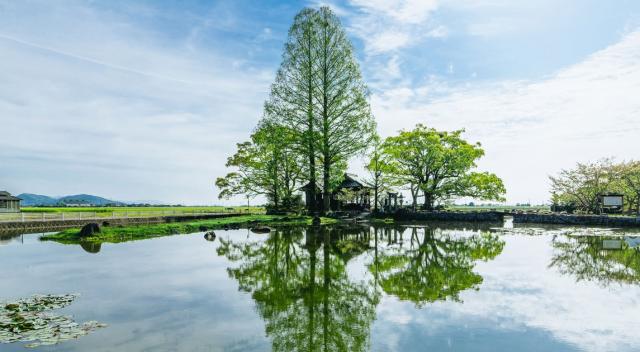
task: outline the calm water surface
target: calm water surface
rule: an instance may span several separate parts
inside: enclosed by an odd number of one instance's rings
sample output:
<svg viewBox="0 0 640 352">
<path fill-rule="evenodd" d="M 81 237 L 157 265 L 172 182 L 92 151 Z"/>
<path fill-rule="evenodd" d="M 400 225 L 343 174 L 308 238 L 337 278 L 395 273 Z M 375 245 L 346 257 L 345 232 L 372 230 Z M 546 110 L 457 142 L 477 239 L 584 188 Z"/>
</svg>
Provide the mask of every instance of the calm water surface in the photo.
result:
<svg viewBox="0 0 640 352">
<path fill-rule="evenodd" d="M 215 242 L 206 241 L 201 233 L 98 246 L 65 245 L 38 241 L 38 234 L 27 235 L 0 242 L 0 302 L 38 294 L 80 293 L 75 302 L 59 311 L 80 322 L 96 320 L 109 325 L 84 337 L 36 350 L 55 351 L 451 351 L 640 351 L 640 241 L 630 232 L 602 231 L 589 230 L 531 229 L 499 230 L 460 224 L 381 227 L 288 228 L 265 234 L 254 234 L 247 230 L 219 231 Z M 24 343 L 0 344 L 0 351 L 25 351 Z"/>
</svg>

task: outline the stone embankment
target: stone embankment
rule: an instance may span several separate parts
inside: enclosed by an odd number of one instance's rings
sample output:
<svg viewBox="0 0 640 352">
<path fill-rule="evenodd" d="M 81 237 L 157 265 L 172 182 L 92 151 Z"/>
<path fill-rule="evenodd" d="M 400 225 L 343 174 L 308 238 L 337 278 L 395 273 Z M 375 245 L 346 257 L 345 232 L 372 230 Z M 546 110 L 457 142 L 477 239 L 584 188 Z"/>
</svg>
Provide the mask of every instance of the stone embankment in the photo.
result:
<svg viewBox="0 0 640 352">
<path fill-rule="evenodd" d="M 221 218 L 234 216 L 247 215 L 242 213 L 218 213 L 216 214 L 177 215 L 165 216 L 144 217 L 100 218 L 95 218 L 64 220 L 57 219 L 55 220 L 44 220 L 0 222 L 0 234 L 11 234 L 35 232 L 42 232 L 57 231 L 69 228 L 82 227 L 89 223 L 97 223 L 101 225 L 117 226 L 120 225 L 138 225 L 164 223 L 170 222 L 199 220 Z"/>
<path fill-rule="evenodd" d="M 619 216 L 597 215 L 581 215 L 559 214 L 547 214 L 525 213 L 517 213 L 512 214 L 514 223 L 531 223 L 552 224 L 575 225 L 615 227 L 636 227 L 640 228 L 640 217 Z"/>
<path fill-rule="evenodd" d="M 640 217 L 622 216 L 594 215 L 581 215 L 545 213 L 509 212 L 489 211 L 467 212 L 441 211 L 425 212 L 414 212 L 402 209 L 396 212 L 393 217 L 397 221 L 434 221 L 457 222 L 503 222 L 505 217 L 512 217 L 514 223 L 528 223 L 551 224 L 582 226 L 630 227 L 636 227 L 640 228 Z"/>
<path fill-rule="evenodd" d="M 440 221 L 463 222 L 502 222 L 505 215 L 510 215 L 500 212 L 487 211 L 479 212 L 453 212 L 449 211 L 415 212 L 404 210 L 399 210 L 394 215 L 394 220 L 399 221 Z"/>
</svg>

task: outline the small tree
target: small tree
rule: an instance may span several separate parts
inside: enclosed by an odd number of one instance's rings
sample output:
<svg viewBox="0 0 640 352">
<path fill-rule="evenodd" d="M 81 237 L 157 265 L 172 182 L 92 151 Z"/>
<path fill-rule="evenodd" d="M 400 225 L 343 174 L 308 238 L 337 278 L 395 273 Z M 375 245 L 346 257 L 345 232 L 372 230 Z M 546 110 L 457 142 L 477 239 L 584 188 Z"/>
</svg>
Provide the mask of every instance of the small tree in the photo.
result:
<svg viewBox="0 0 640 352">
<path fill-rule="evenodd" d="M 554 177 L 550 176 L 551 184 L 552 200 L 555 204 L 566 205 L 575 205 L 580 211 L 595 213 L 599 213 L 599 195 L 614 191 L 619 185 L 619 175 L 611 159 L 603 159 L 593 163 L 578 163 L 574 169 L 562 170 L 559 175 Z"/>
<path fill-rule="evenodd" d="M 392 183 L 392 180 L 389 175 L 390 171 L 388 167 L 389 163 L 382 159 L 384 156 L 382 148 L 382 142 L 379 136 L 375 135 L 371 143 L 371 148 L 368 161 L 365 167 L 369 173 L 369 179 L 365 182 L 374 192 L 373 201 L 374 199 L 374 213 L 379 212 L 380 198 L 380 194 L 386 190 L 388 190 Z"/>
<path fill-rule="evenodd" d="M 227 160 L 226 167 L 232 167 L 238 169 L 216 180 L 216 186 L 220 189 L 219 198 L 228 198 L 235 195 L 243 194 L 249 197 L 264 194 L 276 209 L 284 206 L 288 208 L 294 203 L 295 196 L 294 194 L 300 183 L 301 173 L 297 156 L 287 145 L 286 135 L 290 133 L 286 128 L 265 122 L 258 127 L 256 131 L 252 134 L 250 142 L 239 143 L 237 152 Z"/>
<path fill-rule="evenodd" d="M 424 197 L 424 208 L 433 209 L 435 203 L 439 201 L 445 201 L 455 197 L 472 197 L 477 199 L 488 200 L 504 201 L 503 195 L 506 191 L 501 179 L 493 174 L 485 172 L 481 173 L 472 171 L 476 166 L 475 161 L 483 156 L 484 152 L 479 143 L 471 144 L 461 138 L 462 130 L 450 132 L 440 131 L 418 124 L 415 129 L 408 131 L 401 131 L 398 136 L 388 137 L 383 144 L 383 150 L 388 169 L 400 183 L 410 186 L 415 205 L 418 192 L 422 192 Z"/>
<path fill-rule="evenodd" d="M 638 216 L 640 216 L 640 161 L 630 161 L 620 164 L 618 167 L 618 172 L 622 182 L 622 187 L 626 194 L 629 206 L 629 212 L 635 205 L 635 211 Z"/>
</svg>

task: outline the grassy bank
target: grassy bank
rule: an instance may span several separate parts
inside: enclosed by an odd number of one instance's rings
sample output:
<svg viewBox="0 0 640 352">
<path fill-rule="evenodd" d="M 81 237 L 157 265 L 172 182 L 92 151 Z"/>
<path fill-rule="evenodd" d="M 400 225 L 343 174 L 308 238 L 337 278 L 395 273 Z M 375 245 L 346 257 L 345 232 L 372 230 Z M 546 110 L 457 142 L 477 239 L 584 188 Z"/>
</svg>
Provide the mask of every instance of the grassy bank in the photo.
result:
<svg viewBox="0 0 640 352">
<path fill-rule="evenodd" d="M 42 235 L 41 240 L 72 244 L 83 242 L 112 243 L 116 243 L 149 238 L 211 230 L 222 229 L 226 226 L 238 226 L 243 227 L 257 225 L 304 225 L 311 224 L 312 218 L 307 216 L 292 217 L 265 215 L 245 215 L 223 218 L 193 221 L 130 226 L 103 226 L 100 233 L 93 236 L 83 238 L 79 236 L 80 228 L 69 229 L 55 234 Z M 337 222 L 334 219 L 322 218 L 322 223 L 327 224 Z"/>
</svg>

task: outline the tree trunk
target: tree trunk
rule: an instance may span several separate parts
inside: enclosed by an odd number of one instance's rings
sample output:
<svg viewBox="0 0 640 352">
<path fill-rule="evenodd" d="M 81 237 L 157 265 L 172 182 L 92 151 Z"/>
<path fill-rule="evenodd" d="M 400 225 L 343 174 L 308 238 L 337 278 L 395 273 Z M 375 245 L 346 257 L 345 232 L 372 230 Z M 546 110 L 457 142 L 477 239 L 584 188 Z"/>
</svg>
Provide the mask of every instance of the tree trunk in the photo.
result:
<svg viewBox="0 0 640 352">
<path fill-rule="evenodd" d="M 374 213 L 378 213 L 378 199 L 379 195 L 378 192 L 379 186 L 376 181 L 374 189 Z"/>
<path fill-rule="evenodd" d="M 424 204 L 425 210 L 433 210 L 433 199 L 432 194 L 427 191 L 423 191 L 424 197 Z"/>
<path fill-rule="evenodd" d="M 416 185 L 415 189 L 413 185 L 410 186 L 412 198 L 412 205 L 413 211 L 416 211 L 417 207 L 417 201 L 418 191 L 419 191 L 417 186 Z"/>
<path fill-rule="evenodd" d="M 330 178 L 330 166 L 327 160 L 323 161 L 323 202 L 322 215 L 326 214 L 330 209 L 330 204 L 331 198 L 329 186 Z"/>
</svg>

